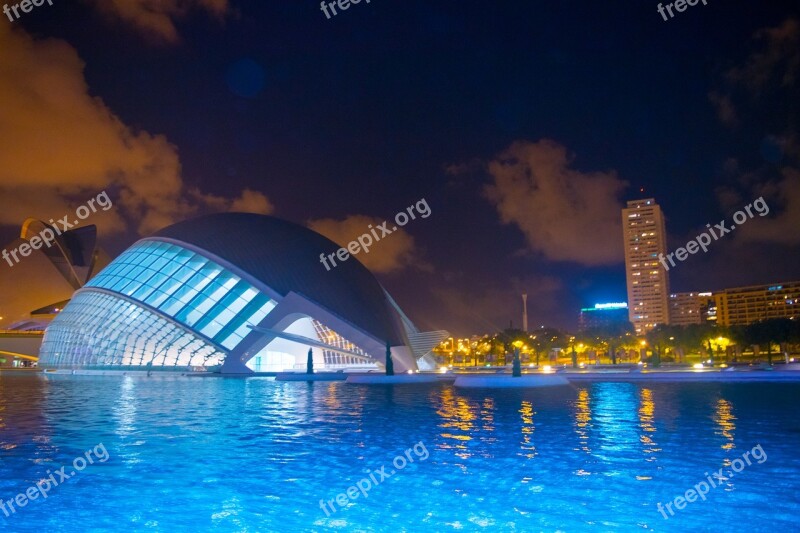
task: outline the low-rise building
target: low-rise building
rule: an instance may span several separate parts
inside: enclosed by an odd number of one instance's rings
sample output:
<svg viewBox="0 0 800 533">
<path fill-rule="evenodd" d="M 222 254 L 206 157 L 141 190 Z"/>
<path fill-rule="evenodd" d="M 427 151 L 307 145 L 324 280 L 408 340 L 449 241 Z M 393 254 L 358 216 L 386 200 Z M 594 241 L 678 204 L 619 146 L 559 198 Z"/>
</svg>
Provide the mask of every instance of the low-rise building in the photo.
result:
<svg viewBox="0 0 800 533">
<path fill-rule="evenodd" d="M 704 323 L 710 321 L 710 313 L 713 313 L 713 307 L 716 305 L 714 295 L 710 292 L 684 292 L 680 293 L 672 293 L 669 298 L 670 310 L 670 324 L 681 326 Z"/>
<path fill-rule="evenodd" d="M 725 289 L 714 294 L 716 307 L 717 323 L 725 326 L 738 325 L 745 325 L 762 320 L 780 318 L 793 318 L 800 317 L 800 281 L 758 285 Z"/>
<path fill-rule="evenodd" d="M 629 319 L 628 308 L 627 303 L 599 303 L 594 305 L 594 307 L 582 308 L 580 312 L 578 330 L 582 332 L 592 329 L 603 328 L 628 323 Z"/>
</svg>

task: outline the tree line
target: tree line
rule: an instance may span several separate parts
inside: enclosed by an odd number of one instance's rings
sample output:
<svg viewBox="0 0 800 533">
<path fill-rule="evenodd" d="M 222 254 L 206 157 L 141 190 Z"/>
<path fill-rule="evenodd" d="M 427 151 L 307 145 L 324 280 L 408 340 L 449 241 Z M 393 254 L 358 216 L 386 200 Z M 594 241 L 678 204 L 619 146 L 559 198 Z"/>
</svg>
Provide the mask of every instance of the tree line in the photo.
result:
<svg viewBox="0 0 800 533">
<path fill-rule="evenodd" d="M 766 354 L 767 363 L 772 365 L 774 355 L 800 345 L 800 320 L 782 318 L 764 320 L 744 326 L 720 326 L 712 324 L 700 324 L 683 326 L 661 325 L 641 336 L 636 336 L 631 323 L 619 323 L 591 329 L 578 333 L 570 333 L 556 328 L 546 327 L 527 333 L 518 329 L 507 329 L 480 337 L 464 355 L 478 364 L 480 358 L 486 364 L 504 365 L 510 360 L 515 348 L 521 349 L 525 362 L 539 364 L 547 359 L 552 350 L 559 350 L 576 361 L 576 356 L 591 351 L 597 360 L 603 358 L 613 364 L 618 364 L 622 355 L 643 349 L 648 352 L 648 361 L 656 366 L 663 362 L 686 362 L 686 356 L 699 354 L 702 358 L 718 362 L 722 360 L 736 362 L 747 352 L 752 352 L 751 360 Z M 448 356 L 449 352 L 440 348 L 436 350 L 442 356 Z"/>
</svg>

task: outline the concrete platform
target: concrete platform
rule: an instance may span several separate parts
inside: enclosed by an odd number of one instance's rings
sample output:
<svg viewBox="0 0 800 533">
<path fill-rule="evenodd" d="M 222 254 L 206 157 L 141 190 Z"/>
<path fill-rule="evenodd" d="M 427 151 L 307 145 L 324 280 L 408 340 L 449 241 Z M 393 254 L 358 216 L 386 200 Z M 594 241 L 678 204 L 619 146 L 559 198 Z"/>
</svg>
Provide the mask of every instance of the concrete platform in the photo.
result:
<svg viewBox="0 0 800 533">
<path fill-rule="evenodd" d="M 737 370 L 731 371 L 721 370 L 688 370 L 686 371 L 652 371 L 630 372 L 565 372 L 560 374 L 571 382 L 588 382 L 593 381 L 616 382 L 733 382 L 737 383 L 744 382 L 800 382 L 800 372 L 796 371 L 760 370 Z"/>
<path fill-rule="evenodd" d="M 316 372 L 312 374 L 288 372 L 284 372 L 282 373 L 277 373 L 275 377 L 275 381 L 303 381 L 307 382 L 314 381 L 345 381 L 348 375 L 342 372 Z"/>
<path fill-rule="evenodd" d="M 376 374 L 374 375 L 364 374 L 358 375 L 351 375 L 347 378 L 346 383 L 351 384 L 374 385 L 389 385 L 416 384 L 439 383 L 439 380 L 435 374 L 399 374 L 392 376 L 387 376 L 384 374 Z"/>
<path fill-rule="evenodd" d="M 524 374 L 519 377 L 513 377 L 509 375 L 473 376 L 458 376 L 453 385 L 459 388 L 535 388 L 569 385 L 569 382 L 563 374 Z"/>
</svg>

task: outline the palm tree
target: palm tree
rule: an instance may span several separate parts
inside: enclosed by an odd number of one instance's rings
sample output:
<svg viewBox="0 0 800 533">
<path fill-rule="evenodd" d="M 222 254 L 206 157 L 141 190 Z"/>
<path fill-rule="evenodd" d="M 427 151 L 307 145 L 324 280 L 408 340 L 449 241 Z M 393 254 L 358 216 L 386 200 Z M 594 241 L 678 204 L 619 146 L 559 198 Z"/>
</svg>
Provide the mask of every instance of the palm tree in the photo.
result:
<svg viewBox="0 0 800 533">
<path fill-rule="evenodd" d="M 749 325 L 746 330 L 748 336 L 754 343 L 760 346 L 766 342 L 767 348 L 768 364 L 772 367 L 772 343 L 780 344 L 788 342 L 796 335 L 795 331 L 797 327 L 794 321 L 790 319 L 783 318 L 779 319 L 770 319 L 759 321 Z"/>
<path fill-rule="evenodd" d="M 659 366 L 661 362 L 662 356 L 666 351 L 667 348 L 674 345 L 676 329 L 675 328 L 667 325 L 659 325 L 646 333 L 645 337 L 649 345 L 653 348 L 654 354 L 654 366 Z"/>
<path fill-rule="evenodd" d="M 559 330 L 554 328 L 541 328 L 535 335 L 536 346 L 542 351 L 548 354 L 552 351 L 553 348 L 559 347 L 565 343 L 565 334 Z M 538 363 L 538 351 L 537 353 L 537 365 Z"/>
<path fill-rule="evenodd" d="M 611 323 L 601 327 L 587 329 L 582 335 L 582 340 L 587 344 L 607 350 L 613 365 L 617 364 L 616 350 L 624 345 L 633 333 L 633 326 L 628 322 Z"/>
</svg>

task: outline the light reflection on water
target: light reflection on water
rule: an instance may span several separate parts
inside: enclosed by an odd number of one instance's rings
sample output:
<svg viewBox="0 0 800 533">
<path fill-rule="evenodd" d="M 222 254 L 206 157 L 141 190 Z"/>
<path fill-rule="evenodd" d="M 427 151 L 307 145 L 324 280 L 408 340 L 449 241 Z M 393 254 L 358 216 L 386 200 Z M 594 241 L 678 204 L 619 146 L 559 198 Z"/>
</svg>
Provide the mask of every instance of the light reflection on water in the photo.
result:
<svg viewBox="0 0 800 533">
<path fill-rule="evenodd" d="M 647 457 L 646 461 L 657 461 L 656 453 L 661 451 L 654 439 L 657 430 L 654 424 L 655 404 L 653 397 L 653 390 L 643 387 L 640 391 L 640 407 L 638 411 L 641 431 L 640 441 L 643 445 L 643 453 L 654 455 Z"/>
<path fill-rule="evenodd" d="M 88 468 L 77 477 L 7 520 L 0 512 L 0 527 L 9 530 L 98 531 L 121 530 L 274 531 L 351 530 L 380 531 L 515 530 L 536 531 L 598 529 L 602 531 L 716 529 L 739 530 L 746 524 L 792 529 L 798 503 L 771 495 L 800 493 L 800 465 L 796 452 L 800 434 L 800 417 L 794 408 L 800 392 L 797 385 L 651 384 L 602 383 L 527 391 L 460 391 L 448 385 L 401 387 L 367 387 L 333 383 L 277 383 L 269 379 L 0 376 L 0 497 L 7 499 L 102 441 L 112 459 Z M 656 503 L 670 500 L 759 443 L 770 459 L 748 467 L 703 503 L 697 502 L 666 522 L 656 510 Z M 429 459 L 416 461 L 328 518 L 317 503 L 334 497 L 421 441 L 430 453 Z"/>
<path fill-rule="evenodd" d="M 727 440 L 722 444 L 722 449 L 728 451 L 736 448 L 733 432 L 736 428 L 735 424 L 736 418 L 733 414 L 732 409 L 732 405 L 730 402 L 720 398 L 717 402 L 714 420 L 720 428 L 715 433 L 722 436 Z"/>
<path fill-rule="evenodd" d="M 522 435 L 522 440 L 520 446 L 523 453 L 519 454 L 528 459 L 533 459 L 536 455 L 535 451 L 536 449 L 533 442 L 534 424 L 533 420 L 534 414 L 533 406 L 531 402 L 524 399 L 521 403 L 521 408 L 519 411 L 521 414 L 522 425 L 521 429 Z"/>
<path fill-rule="evenodd" d="M 591 455 L 591 450 L 589 447 L 589 433 L 592 427 L 591 422 L 592 421 L 590 403 L 590 396 L 587 388 L 579 388 L 577 400 L 574 402 L 575 412 L 575 431 L 578 436 L 579 441 L 578 446 L 575 450 L 579 449 Z"/>
</svg>

